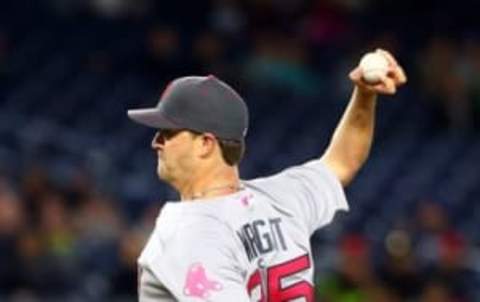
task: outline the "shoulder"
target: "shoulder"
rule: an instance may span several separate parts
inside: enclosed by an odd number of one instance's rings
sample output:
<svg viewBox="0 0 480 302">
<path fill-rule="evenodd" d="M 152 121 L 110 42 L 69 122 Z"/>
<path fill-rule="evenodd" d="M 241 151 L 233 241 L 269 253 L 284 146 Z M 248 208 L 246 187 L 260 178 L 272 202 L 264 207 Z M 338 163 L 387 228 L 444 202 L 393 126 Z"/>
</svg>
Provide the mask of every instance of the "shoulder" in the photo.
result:
<svg viewBox="0 0 480 302">
<path fill-rule="evenodd" d="M 251 189 L 266 196 L 267 198 L 278 201 L 296 199 L 302 199 L 306 193 L 311 193 L 315 194 L 320 191 L 340 186 L 339 183 L 332 172 L 319 160 L 312 160 L 302 164 L 289 167 L 279 172 L 269 176 L 257 178 L 245 181 L 244 184 Z"/>
<path fill-rule="evenodd" d="M 247 184 L 260 188 L 276 187 L 277 189 L 288 188 L 289 184 L 292 184 L 292 181 L 297 181 L 308 180 L 308 178 L 313 178 L 323 180 L 328 180 L 332 182 L 337 182 L 339 181 L 333 172 L 319 159 L 314 159 L 299 165 L 296 165 L 286 168 L 279 172 L 269 176 L 264 177 L 260 177 L 246 181 Z"/>
</svg>

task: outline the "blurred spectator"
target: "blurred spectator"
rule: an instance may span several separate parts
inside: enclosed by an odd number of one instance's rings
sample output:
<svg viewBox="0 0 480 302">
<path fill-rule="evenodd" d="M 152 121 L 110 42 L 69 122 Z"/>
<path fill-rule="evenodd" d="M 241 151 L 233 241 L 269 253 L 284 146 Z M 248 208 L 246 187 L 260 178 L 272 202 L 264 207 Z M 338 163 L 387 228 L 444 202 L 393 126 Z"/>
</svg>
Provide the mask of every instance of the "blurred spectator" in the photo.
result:
<svg viewBox="0 0 480 302">
<path fill-rule="evenodd" d="M 161 209 L 163 205 L 160 202 L 156 201 L 158 202 L 154 202 L 144 209 L 142 215 L 135 225 L 135 228 L 144 235 L 144 241 L 147 242 L 147 240 L 150 235 L 150 234 L 154 227 L 157 218 L 160 214 Z"/>
<path fill-rule="evenodd" d="M 365 291 L 365 295 L 366 297 L 365 301 L 374 302 L 399 302 L 403 301 L 397 294 L 388 288 L 380 285 L 371 288 L 367 288 Z"/>
<path fill-rule="evenodd" d="M 33 233 L 25 234 L 22 244 L 26 265 L 34 265 L 34 267 L 28 267 L 27 271 L 34 272 L 32 286 L 41 296 L 46 298 L 59 297 L 68 293 L 76 287 L 77 277 L 77 271 L 75 255 L 75 239 L 72 228 L 71 221 L 71 217 L 66 207 L 66 202 L 60 194 L 56 193 L 52 193 L 45 196 L 40 200 L 39 219 L 38 229 Z M 41 259 L 36 258 L 36 246 L 37 242 L 33 242 L 29 236 L 39 236 L 40 240 L 40 247 Z"/>
<path fill-rule="evenodd" d="M 226 63 L 225 44 L 219 35 L 211 31 L 205 31 L 198 34 L 193 42 L 193 58 L 195 61 L 196 69 L 201 74 L 214 74 L 219 77 L 224 78 L 229 74 L 231 66 Z"/>
<path fill-rule="evenodd" d="M 415 233 L 416 249 L 415 253 L 420 265 L 424 268 L 430 266 L 439 261 L 439 252 L 438 248 L 439 246 L 438 242 L 442 234 L 450 228 L 450 223 L 446 209 L 442 204 L 428 200 L 422 200 L 418 205 L 416 215 L 416 226 Z"/>
<path fill-rule="evenodd" d="M 44 197 L 41 201 L 39 229 L 45 242 L 47 249 L 47 253 L 61 257 L 72 255 L 73 250 L 74 240 L 72 231 L 71 218 L 66 207 L 66 202 L 60 194 L 56 193 L 57 194 L 52 193 Z"/>
<path fill-rule="evenodd" d="M 457 300 L 453 298 L 448 288 L 444 283 L 436 281 L 432 281 L 426 285 L 422 292 L 420 296 L 419 302 L 452 302 L 463 301 L 461 300 Z"/>
<path fill-rule="evenodd" d="M 439 260 L 437 264 L 429 269 L 428 275 L 435 280 L 439 280 L 444 284 L 450 295 L 455 301 L 474 301 L 473 291 L 478 285 L 478 279 L 470 268 L 471 263 L 469 262 L 468 245 L 465 238 L 460 233 L 453 231 L 443 232 L 438 242 L 439 248 Z"/>
<path fill-rule="evenodd" d="M 379 274 L 385 286 L 392 290 L 404 301 L 416 298 L 419 294 L 423 286 L 424 278 L 417 263 L 412 250 L 411 241 L 409 236 L 404 230 L 393 230 L 387 235 L 385 243 L 386 257 L 385 263 L 381 266 Z"/>
<path fill-rule="evenodd" d="M 237 35 L 240 35 L 245 29 L 247 22 L 247 16 L 246 16 L 242 6 L 241 1 L 237 0 L 213 0 L 213 6 L 210 13 L 210 25 L 214 30 L 227 35 L 233 38 Z"/>
<path fill-rule="evenodd" d="M 111 280 L 112 287 L 111 292 L 114 297 L 121 297 L 132 300 L 136 299 L 138 283 L 137 280 L 137 259 L 141 252 L 146 242 L 146 241 L 142 233 L 138 231 L 133 230 L 124 232 L 124 233 L 119 243 L 118 252 L 118 260 L 119 262 Z"/>
<path fill-rule="evenodd" d="M 370 248 L 368 240 L 363 236 L 355 234 L 345 236 L 342 240 L 339 247 L 340 261 L 338 267 L 338 271 L 333 272 L 332 274 L 323 278 L 317 286 L 317 293 L 318 301 L 331 302 L 351 302 L 370 301 L 367 292 L 371 291 L 371 295 L 382 296 L 381 290 L 375 290 L 377 281 L 372 268 Z"/>
<path fill-rule="evenodd" d="M 350 22 L 347 11 L 338 3 L 334 3 L 339 1 L 315 1 L 312 9 L 309 10 L 305 19 L 304 28 L 306 35 L 311 43 L 317 46 L 329 46 L 341 44 L 345 40 L 353 33 L 353 26 Z M 359 3 L 362 1 L 355 1 Z"/>
<path fill-rule="evenodd" d="M 470 130 L 473 126 L 473 113 L 472 102 L 468 95 L 466 79 L 462 77 L 460 71 L 461 65 L 457 55 L 458 50 L 455 42 L 445 37 L 440 36 L 432 39 L 423 53 L 418 59 L 417 63 L 420 69 L 420 73 L 427 99 L 436 108 L 439 122 L 445 127 L 449 129 L 463 131 Z"/>
<path fill-rule="evenodd" d="M 115 272 L 112 274 L 111 281 L 112 286 L 111 291 L 112 299 L 119 296 L 122 297 L 127 301 L 136 299 L 138 282 L 137 284 L 137 260 L 147 241 L 154 226 L 156 220 L 160 212 L 159 203 L 155 203 L 143 210 L 143 214 L 133 227 L 122 232 L 117 249 L 118 264 L 116 266 Z"/>
<path fill-rule="evenodd" d="M 26 206 L 26 210 L 29 216 L 29 221 L 31 221 L 36 224 L 39 220 L 38 214 L 40 210 L 40 201 L 43 197 L 47 195 L 52 191 L 52 187 L 46 171 L 40 166 L 33 165 L 26 169 L 25 173 L 22 178 L 21 191 L 25 200 Z"/>
<path fill-rule="evenodd" d="M 0 235 L 7 236 L 14 235 L 21 231 L 25 222 L 23 206 L 22 202 L 7 181 L 0 177 Z"/>
<path fill-rule="evenodd" d="M 258 88 L 268 90 L 281 91 L 289 95 L 301 95 L 306 96 L 320 94 L 322 82 L 319 76 L 310 69 L 308 67 L 309 54 L 305 44 L 300 38 L 273 30 L 267 30 L 256 33 L 254 41 L 253 51 L 247 59 L 244 71 L 244 76 L 251 88 Z"/>
<path fill-rule="evenodd" d="M 18 250 L 18 255 L 20 258 L 20 262 L 17 270 L 20 272 L 21 278 L 16 286 L 15 291 L 13 295 L 17 297 L 22 297 L 26 294 L 36 296 L 40 295 L 41 285 L 42 279 L 45 278 L 44 272 L 45 250 L 45 246 L 39 231 L 32 228 L 28 228 L 19 234 L 19 239 L 16 246 Z"/>
<path fill-rule="evenodd" d="M 148 73 L 162 81 L 166 81 L 170 79 L 172 75 L 177 75 L 182 73 L 184 64 L 182 61 L 182 51 L 180 38 L 179 34 L 175 28 L 161 25 L 156 25 L 151 28 L 147 34 L 146 41 L 146 56 L 145 69 Z"/>
<path fill-rule="evenodd" d="M 78 233 L 78 244 L 83 247 L 81 252 L 81 256 L 84 262 L 84 269 L 86 273 L 101 274 L 111 273 L 114 266 L 114 260 L 110 254 L 116 250 L 116 243 L 119 238 L 124 227 L 124 222 L 118 210 L 108 198 L 101 196 L 90 196 L 84 203 L 76 214 L 75 227 Z"/>
<path fill-rule="evenodd" d="M 22 202 L 4 179 L 0 179 L 0 295 L 8 295 L 14 292 L 21 281 L 21 272 L 19 271 L 20 263 L 19 253 L 17 249 L 18 236 L 19 234 L 25 226 L 25 220 Z"/>
<path fill-rule="evenodd" d="M 468 97 L 472 100 L 473 104 L 473 110 L 475 127 L 480 130 L 480 38 L 476 36 L 468 38 L 465 42 L 464 51 L 462 52 L 461 63 L 461 68 L 462 75 L 465 79 L 468 91 Z"/>
</svg>

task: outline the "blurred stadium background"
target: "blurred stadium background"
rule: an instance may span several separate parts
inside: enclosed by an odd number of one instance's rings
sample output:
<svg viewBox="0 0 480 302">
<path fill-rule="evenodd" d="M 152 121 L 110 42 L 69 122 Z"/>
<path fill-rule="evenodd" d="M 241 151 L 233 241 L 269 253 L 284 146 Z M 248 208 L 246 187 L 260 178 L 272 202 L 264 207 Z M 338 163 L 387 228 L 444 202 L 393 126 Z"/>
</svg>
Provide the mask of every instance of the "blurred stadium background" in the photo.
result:
<svg viewBox="0 0 480 302">
<path fill-rule="evenodd" d="M 321 154 L 347 102 L 351 89 L 347 74 L 364 52 L 381 46 L 392 51 L 407 70 L 410 82 L 396 97 L 380 103 L 375 145 L 370 159 L 354 183 L 347 190 L 352 212 L 338 216 L 333 224 L 315 234 L 311 241 L 316 255 L 318 300 L 331 302 L 384 301 L 454 302 L 480 301 L 480 201 L 480 30 L 474 1 L 270 0 L 156 1 L 150 0 L 14 0 L 0 3 L 0 301 L 134 301 L 136 296 L 136 260 L 163 202 L 177 196 L 155 178 L 155 155 L 148 149 L 153 132 L 128 122 L 126 109 L 154 104 L 169 79 L 188 74 L 215 74 L 235 86 L 247 100 L 252 114 L 246 157 L 241 167 L 244 179 L 266 175 Z"/>
</svg>

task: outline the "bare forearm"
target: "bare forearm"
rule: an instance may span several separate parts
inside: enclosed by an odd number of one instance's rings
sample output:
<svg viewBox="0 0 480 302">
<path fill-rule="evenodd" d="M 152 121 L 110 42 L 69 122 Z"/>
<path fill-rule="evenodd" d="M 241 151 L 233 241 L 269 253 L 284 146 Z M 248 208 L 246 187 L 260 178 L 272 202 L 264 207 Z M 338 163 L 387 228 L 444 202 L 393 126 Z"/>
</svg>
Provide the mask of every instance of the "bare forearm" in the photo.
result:
<svg viewBox="0 0 480 302">
<path fill-rule="evenodd" d="M 336 173 L 343 185 L 347 185 L 350 182 L 361 167 L 369 155 L 372 143 L 375 123 L 375 111 L 377 98 L 375 93 L 365 91 L 356 87 L 353 92 L 351 99 L 333 135 L 329 145 L 321 159 Z"/>
<path fill-rule="evenodd" d="M 350 72 L 349 77 L 355 85 L 355 88 L 348 106 L 335 131 L 328 147 L 321 159 L 324 164 L 335 174 L 344 186 L 350 183 L 369 155 L 373 137 L 375 122 L 375 112 L 377 99 L 377 95 L 394 95 L 398 87 L 406 83 L 407 79 L 403 69 L 398 64 L 394 57 L 388 52 L 382 49 L 378 49 L 373 53 L 369 53 L 370 56 L 375 55 L 378 61 L 378 55 L 388 62 L 388 66 L 384 73 L 378 75 L 378 81 L 366 80 L 364 77 L 364 68 L 368 69 L 369 65 L 358 66 Z M 380 66 L 372 66 L 375 68 L 386 68 L 380 64 Z"/>
</svg>

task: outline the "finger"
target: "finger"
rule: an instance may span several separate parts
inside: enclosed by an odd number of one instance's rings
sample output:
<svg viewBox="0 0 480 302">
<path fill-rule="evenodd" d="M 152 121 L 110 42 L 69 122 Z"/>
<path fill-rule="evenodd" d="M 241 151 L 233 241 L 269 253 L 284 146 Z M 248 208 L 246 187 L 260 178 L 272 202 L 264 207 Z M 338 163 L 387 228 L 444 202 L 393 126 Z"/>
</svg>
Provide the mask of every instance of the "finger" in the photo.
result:
<svg viewBox="0 0 480 302">
<path fill-rule="evenodd" d="M 389 94 L 391 95 L 396 93 L 396 85 L 394 80 L 390 78 L 386 77 L 384 77 L 381 82 L 381 83 L 374 86 L 376 92 L 384 94 Z"/>
<path fill-rule="evenodd" d="M 383 49 L 379 48 L 375 50 L 377 51 L 376 52 L 381 54 L 386 58 L 389 63 L 390 66 L 394 67 L 398 66 L 398 63 L 394 57 L 391 53 Z"/>
<path fill-rule="evenodd" d="M 407 79 L 406 75 L 403 69 L 398 63 L 397 61 L 391 53 L 383 49 L 378 48 L 380 49 L 375 50 L 385 56 L 388 61 L 391 68 L 390 72 L 389 70 L 389 75 L 391 75 L 394 79 L 397 85 L 402 85 L 406 83 Z"/>
<path fill-rule="evenodd" d="M 388 77 L 394 80 L 396 85 L 399 86 L 405 84 L 407 80 L 406 77 L 406 76 L 403 70 L 400 66 L 395 67 L 397 68 L 390 68 L 389 72 L 387 73 Z"/>
<path fill-rule="evenodd" d="M 401 85 L 405 84 L 407 81 L 407 77 L 402 67 L 400 66 L 398 66 L 398 67 L 395 74 L 396 75 L 397 83 Z"/>
<path fill-rule="evenodd" d="M 358 67 L 355 68 L 355 69 L 350 72 L 349 77 L 352 81 L 356 82 L 361 81 L 362 77 L 362 72 L 360 68 Z"/>
<path fill-rule="evenodd" d="M 367 91 L 383 94 L 387 94 L 391 95 L 396 93 L 396 81 L 390 77 L 386 75 L 381 78 L 379 83 L 375 84 L 367 83 L 363 78 L 363 74 L 361 69 L 358 67 L 350 72 L 349 77 L 354 83 L 363 89 Z"/>
</svg>

